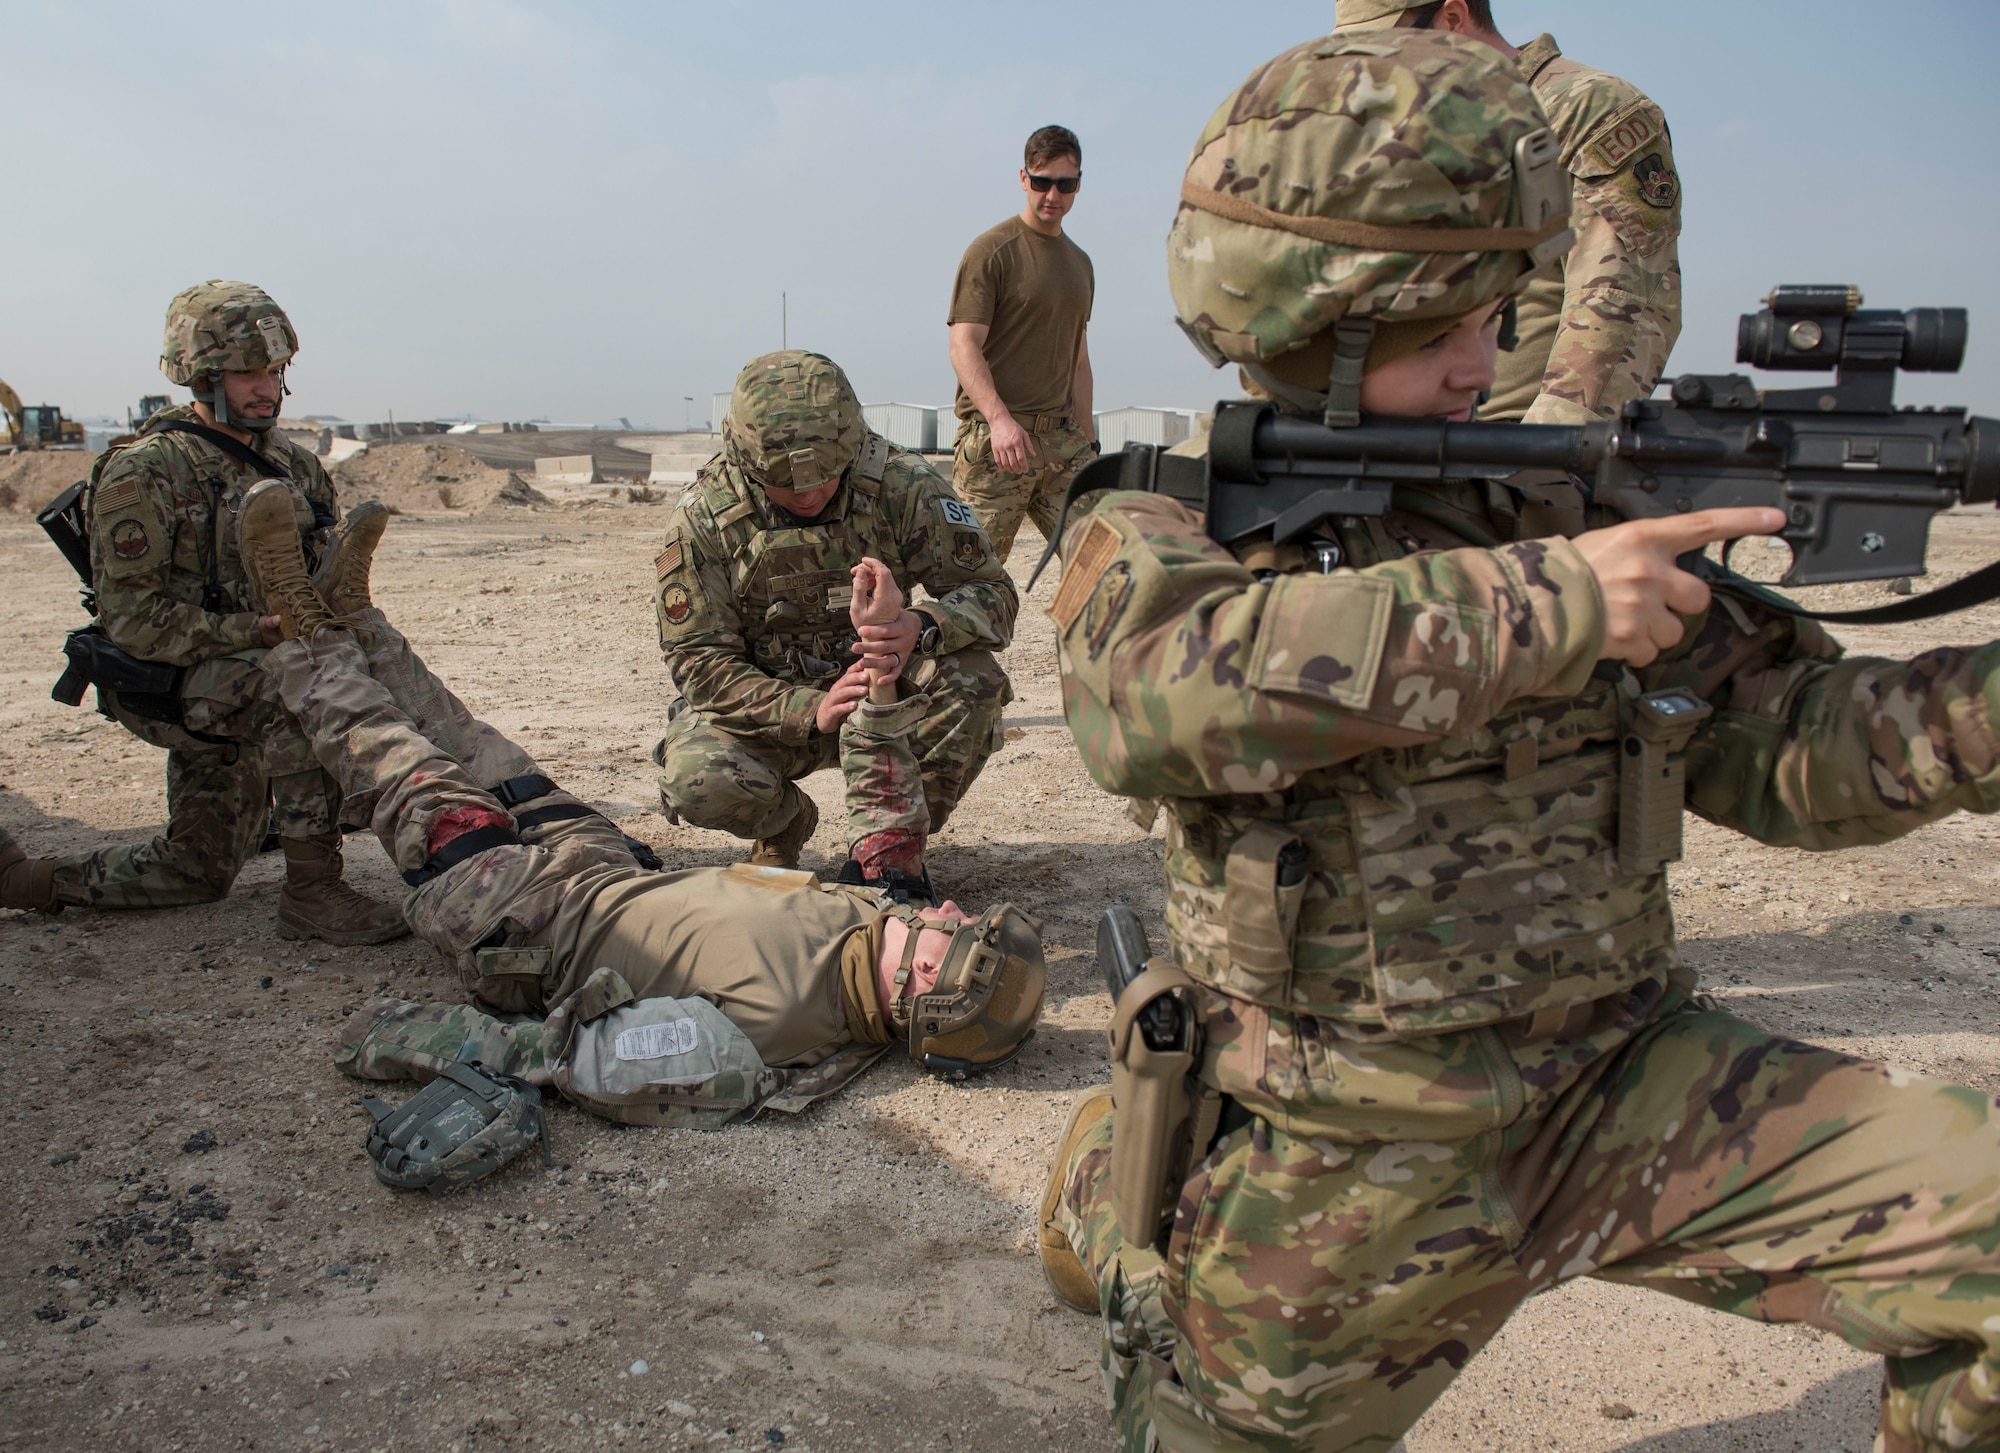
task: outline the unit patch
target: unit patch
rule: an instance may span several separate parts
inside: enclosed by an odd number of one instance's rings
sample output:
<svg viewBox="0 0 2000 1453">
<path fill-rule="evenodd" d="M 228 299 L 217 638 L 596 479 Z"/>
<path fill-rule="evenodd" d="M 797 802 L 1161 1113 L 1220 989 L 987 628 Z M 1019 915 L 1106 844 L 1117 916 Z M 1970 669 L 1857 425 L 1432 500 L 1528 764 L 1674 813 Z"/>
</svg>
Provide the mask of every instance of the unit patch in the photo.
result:
<svg viewBox="0 0 2000 1453">
<path fill-rule="evenodd" d="M 674 540 L 667 543 L 664 549 L 656 558 L 656 568 L 657 578 L 663 580 L 681 565 L 683 558 L 683 548 L 681 540 Z"/>
<path fill-rule="evenodd" d="M 1633 174 L 1641 200 L 1648 205 L 1660 209 L 1672 209 L 1679 197 L 1677 174 L 1659 152 L 1651 152 L 1633 165 Z"/>
<path fill-rule="evenodd" d="M 1134 583 L 1130 566 L 1126 561 L 1118 560 L 1105 570 L 1091 594 L 1083 613 L 1084 644 L 1089 658 L 1095 661 L 1127 608 L 1133 593 Z"/>
<path fill-rule="evenodd" d="M 952 557 L 959 567 L 968 572 L 976 571 L 984 565 L 986 558 L 986 543 L 984 535 L 976 531 L 959 531 L 954 533 L 954 542 Z"/>
<path fill-rule="evenodd" d="M 150 548 L 150 542 L 145 526 L 138 520 L 129 518 L 118 522 L 113 526 L 110 536 L 113 552 L 119 558 L 125 560 L 137 560 L 146 556 Z"/>
<path fill-rule="evenodd" d="M 944 518 L 948 524 L 959 527 L 977 529 L 979 524 L 976 514 L 969 506 L 954 497 L 940 496 L 938 502 Z"/>
<path fill-rule="evenodd" d="M 670 582 L 662 589 L 660 597 L 660 611 L 664 620 L 673 625 L 684 624 L 692 613 L 692 598 L 686 586 L 678 582 Z"/>
<path fill-rule="evenodd" d="M 1599 131 L 1588 146 L 1608 172 L 1619 169 L 1645 148 L 1660 138 L 1662 133 L 1661 125 L 1645 102 L 1640 102 Z"/>
</svg>

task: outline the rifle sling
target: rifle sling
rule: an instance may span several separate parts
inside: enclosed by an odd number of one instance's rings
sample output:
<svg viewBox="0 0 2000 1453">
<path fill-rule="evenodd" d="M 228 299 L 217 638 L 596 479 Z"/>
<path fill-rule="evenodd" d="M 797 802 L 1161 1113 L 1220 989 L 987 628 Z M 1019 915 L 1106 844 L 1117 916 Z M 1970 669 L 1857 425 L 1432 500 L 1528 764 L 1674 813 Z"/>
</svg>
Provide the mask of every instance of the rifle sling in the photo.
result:
<svg viewBox="0 0 2000 1453">
<path fill-rule="evenodd" d="M 141 432 L 148 433 L 173 432 L 195 436 L 214 446 L 238 462 L 258 472 L 262 478 L 291 479 L 288 471 L 240 441 L 207 426 L 185 419 L 162 420 Z"/>
<path fill-rule="evenodd" d="M 1840 611 L 1813 611 L 1774 591 L 1705 561 L 1706 569 L 1697 572 L 1711 586 L 1726 588 L 1770 608 L 1801 618 L 1838 624 L 1879 625 L 1902 624 L 1930 619 L 2000 599 L 2000 561 L 1937 589 L 1880 607 Z"/>
</svg>

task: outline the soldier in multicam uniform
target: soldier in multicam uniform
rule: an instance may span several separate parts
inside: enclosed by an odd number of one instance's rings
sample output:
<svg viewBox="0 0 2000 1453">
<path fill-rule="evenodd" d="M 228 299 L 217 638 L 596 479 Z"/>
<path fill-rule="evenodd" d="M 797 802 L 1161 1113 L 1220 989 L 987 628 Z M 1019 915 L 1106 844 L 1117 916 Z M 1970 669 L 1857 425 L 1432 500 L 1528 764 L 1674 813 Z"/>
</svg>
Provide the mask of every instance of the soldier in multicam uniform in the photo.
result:
<svg viewBox="0 0 2000 1453">
<path fill-rule="evenodd" d="M 1559 268 L 1536 278 L 1516 299 L 1519 344 L 1499 361 L 1491 399 L 1478 411 L 1480 420 L 1564 424 L 1616 417 L 1623 402 L 1650 396 L 1681 329 L 1681 278 L 1677 249 L 1681 220 L 1681 191 L 1666 120 L 1660 108 L 1628 81 L 1565 57 L 1548 33 L 1516 50 L 1496 30 L 1489 0 L 1337 0 L 1336 32 L 1400 26 L 1444 30 L 1484 43 L 1513 59 L 1545 110 L 1574 183 L 1574 245 Z"/>
<path fill-rule="evenodd" d="M 521 748 L 481 721 L 432 673 L 369 597 L 368 558 L 379 532 L 343 539 L 324 596 L 312 583 L 279 485 L 255 488 L 242 506 L 241 541 L 255 596 L 277 616 L 281 640 L 260 667 L 358 816 L 365 816 L 413 890 L 403 906 L 411 927 L 456 967 L 477 1008 L 377 1003 L 345 1038 L 340 1063 L 365 1078 L 428 1078 L 456 1058 L 483 1058 L 491 1068 L 547 1083 L 562 1046 L 536 1026 L 495 1017 L 548 1014 L 596 981 L 637 997 L 705 998 L 723 1012 L 771 1069 L 822 1069 L 810 1094 L 828 1094 L 899 1038 L 932 1069 L 963 1076 L 1011 1060 L 1037 1023 L 1044 976 L 1038 925 L 1007 904 L 974 918 L 951 904 L 920 910 L 895 906 L 881 889 L 822 885 L 807 873 L 744 866 L 666 873 L 641 869 L 617 827 L 547 778 Z M 925 702 L 900 685 L 887 657 L 872 657 L 867 694 L 841 731 L 850 760 L 867 759 L 884 799 L 899 792 L 922 813 L 921 778 L 906 739 Z M 856 563 L 860 595 L 901 606 L 890 572 L 873 560 Z M 966 964 L 980 971 L 975 983 L 957 977 Z"/>
<path fill-rule="evenodd" d="M 302 733 L 272 694 L 258 664 L 275 637 L 254 607 L 237 548 L 235 519 L 245 492 L 263 478 L 280 478 L 293 500 L 300 538 L 315 559 L 329 551 L 336 521 L 334 488 L 320 463 L 275 431 L 297 338 L 287 316 L 263 290 L 240 282 L 213 280 L 182 291 L 169 305 L 161 367 L 173 383 L 193 389 L 194 404 L 154 413 L 135 442 L 106 452 L 93 471 L 89 495 L 90 551 L 98 624 L 112 644 L 143 661 L 183 668 L 176 700 L 123 700 L 100 686 L 100 707 L 144 742 L 167 749 L 169 823 L 165 834 L 145 843 L 12 864 L 0 876 L 0 906 L 58 911 L 66 905 L 112 908 L 176 906 L 221 898 L 274 819 L 287 864 L 277 917 L 281 935 L 360 945 L 402 937 L 408 931 L 395 907 L 362 896 L 343 880 L 338 790 L 316 762 Z"/>
<path fill-rule="evenodd" d="M 930 701 L 909 739 L 922 771 L 928 823 L 899 840 L 879 834 L 857 868 L 870 881 L 921 880 L 924 836 L 939 831 L 990 756 L 1011 686 L 995 655 L 1009 644 L 1019 598 L 975 517 L 926 462 L 866 430 L 854 392 L 839 367 L 821 355 L 795 350 L 752 359 L 737 379 L 720 456 L 700 472 L 669 524 L 657 565 L 656 607 L 663 655 L 680 696 L 654 754 L 664 803 L 687 822 L 757 840 L 750 863 L 791 868 L 818 823 L 817 809 L 795 783 L 815 771 L 841 765 L 840 723 L 867 689 L 865 679 L 850 663 L 860 649 L 900 658 L 906 679 Z M 931 596 L 887 625 L 852 626 L 848 618 L 850 568 L 869 555 L 886 563 L 905 593 L 920 584 Z M 846 772 L 850 806 L 867 796 L 866 782 Z"/>
<path fill-rule="evenodd" d="M 1198 516 L 1162 495 L 1111 494 L 1068 532 L 1056 618 L 1069 723 L 1100 786 L 1166 807 L 1167 922 L 1188 1008 L 1206 1017 L 1188 1164 L 1165 1236 L 1121 1235 L 1111 1162 L 1152 1145 L 1139 1097 L 1082 1096 L 1057 1149 L 1042 1207 L 1041 1257 L 1063 1299 L 1104 1317 L 1106 1381 L 1127 1449 L 1388 1449 L 1529 1295 L 1592 1274 L 1768 1321 L 1809 1323 L 1886 1357 L 1879 1450 L 2000 1449 L 2000 1128 L 1989 1096 L 1771 1034 L 1707 1003 L 1677 956 L 1665 874 L 1623 865 L 1618 824 L 1622 760 L 1649 691 L 1700 694 L 1714 711 L 1684 750 L 1688 807 L 1763 842 L 1818 849 L 1887 841 L 1950 813 L 2000 803 L 1999 645 L 1933 651 L 1912 662 L 1850 658 L 1815 624 L 1706 588 L 1672 561 L 1709 540 L 1778 528 L 1778 510 L 1728 510 L 1597 526 L 1568 540 L 1524 521 L 1510 491 L 1475 480 L 1413 484 L 1380 520 L 1328 520 L 1340 567 L 1306 574 L 1297 547 L 1245 546 L 1255 570 L 1205 536 Z M 1528 249 L 1562 242 L 1523 223 L 1544 114 L 1510 62 L 1454 35 L 1392 31 L 1336 34 L 1276 57 L 1219 108 L 1194 151 L 1168 247 L 1178 314 L 1204 350 L 1272 381 L 1287 410 L 1466 418 L 1492 377 L 1501 302 L 1529 282 Z"/>
</svg>

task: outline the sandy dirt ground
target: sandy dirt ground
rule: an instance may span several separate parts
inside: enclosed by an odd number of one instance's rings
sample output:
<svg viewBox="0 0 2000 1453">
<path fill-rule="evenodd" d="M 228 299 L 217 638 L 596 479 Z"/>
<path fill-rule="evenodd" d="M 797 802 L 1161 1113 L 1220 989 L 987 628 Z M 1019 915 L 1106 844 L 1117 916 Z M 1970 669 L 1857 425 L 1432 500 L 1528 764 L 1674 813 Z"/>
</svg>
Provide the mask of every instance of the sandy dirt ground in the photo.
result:
<svg viewBox="0 0 2000 1453">
<path fill-rule="evenodd" d="M 1062 724 L 1044 581 L 1012 647 L 1011 738 L 935 847 L 934 873 L 965 904 L 1011 898 L 1046 917 L 1051 967 L 1047 1019 L 1029 1053 L 1007 1070 L 962 1088 L 934 1081 L 894 1056 L 812 1111 L 713 1134 L 620 1129 L 561 1105 L 553 1111 L 554 1170 L 527 1159 L 449 1199 L 388 1192 L 368 1175 L 357 1091 L 328 1061 L 342 1018 L 376 993 L 447 999 L 456 985 L 422 943 L 340 950 L 279 940 L 273 928 L 278 856 L 253 859 L 225 902 L 185 910 L 0 917 L 0 1446 L 133 1449 L 795 1448 L 799 1450 L 1108 1448 L 1092 1324 L 1051 1300 L 1032 1251 L 1032 1218 L 1049 1148 L 1077 1091 L 1107 1076 L 1091 936 L 1102 904 L 1129 900 L 1160 939 L 1160 849 L 1089 783 Z M 670 867 L 731 861 L 735 843 L 660 819 L 646 756 L 670 693 L 655 650 L 648 573 L 665 510 L 626 508 L 406 512 L 392 523 L 377 567 L 378 598 L 473 707 L 531 748 L 553 775 L 654 845 Z M 1960 817 L 1891 847 L 1813 861 L 1691 824 L 1689 855 L 1672 876 L 1688 954 L 1716 994 L 1762 1025 L 1993 1091 L 2000 1088 L 2000 884 L 1987 820 Z M 1407 1439 L 1411 1449 L 1864 1450 L 1871 1440 L 1877 1366 L 1830 1337 L 1736 1321 L 1638 1291 L 1582 1281 L 1530 1303 Z M 62 631 L 82 622 L 68 571 L 19 508 L 0 517 L 10 608 L 0 632 L 0 821 L 36 851 L 77 851 L 153 832 L 164 819 L 162 757 L 97 716 L 49 701 Z M 1898 652 L 2000 634 L 1991 608 L 1938 625 L 1853 633 L 1859 648 Z M 2000 520 L 1989 513 L 1941 522 L 1939 558 L 1953 573 L 2000 555 Z M 349 840 L 353 880 L 384 896 L 400 886 L 374 841 Z M 824 818 L 806 865 L 838 861 L 836 777 L 811 782 Z"/>
</svg>

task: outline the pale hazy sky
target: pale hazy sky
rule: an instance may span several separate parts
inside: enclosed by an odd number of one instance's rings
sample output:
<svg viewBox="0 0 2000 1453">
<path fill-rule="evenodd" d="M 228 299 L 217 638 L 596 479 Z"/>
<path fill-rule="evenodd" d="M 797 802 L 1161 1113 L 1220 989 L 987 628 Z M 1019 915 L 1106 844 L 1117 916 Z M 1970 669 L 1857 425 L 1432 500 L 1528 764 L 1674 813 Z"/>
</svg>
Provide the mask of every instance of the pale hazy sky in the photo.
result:
<svg viewBox="0 0 2000 1453">
<path fill-rule="evenodd" d="M 10 161 L 0 220 L 0 377 L 77 415 L 116 413 L 164 384 L 155 366 L 165 301 L 182 286 L 214 275 L 258 281 L 288 309 L 303 339 L 290 410 L 360 419 L 461 415 L 680 425 L 691 394 L 697 424 L 746 358 L 779 346 L 779 292 L 790 293 L 790 340 L 841 360 L 865 399 L 944 403 L 952 393 L 943 319 L 953 270 L 966 241 L 1020 207 L 1014 176 L 1026 132 L 1054 120 L 1081 134 L 1085 182 L 1069 230 L 1094 259 L 1099 293 L 1091 334 L 1100 403 L 1205 406 L 1229 390 L 1171 326 L 1162 247 L 1186 153 L 1209 112 L 1263 59 L 1330 26 L 1330 3 L 903 5 L 545 3 L 135 4 L 0 0 L 0 129 Z M 1516 45 L 1549 28 L 1572 56 L 1628 76 L 1667 109 L 1684 186 L 1687 323 L 1671 371 L 1730 369 L 1737 317 L 1777 281 L 1857 282 L 1875 307 L 1957 303 L 1972 308 L 1972 347 L 1963 375 L 1906 383 L 1902 397 L 2000 412 L 2000 203 L 1996 203 L 2000 5 L 1990 0 L 1648 0 L 1494 0 L 1497 22 Z"/>
</svg>

